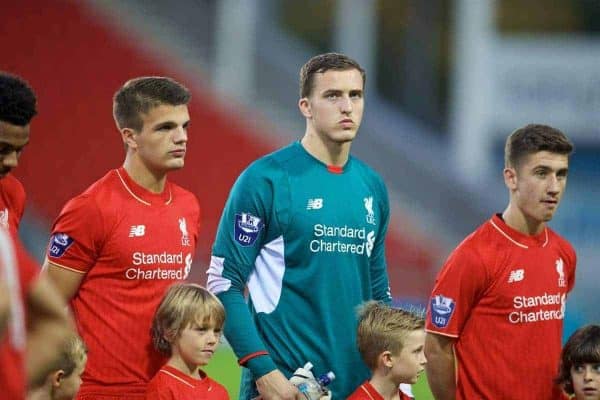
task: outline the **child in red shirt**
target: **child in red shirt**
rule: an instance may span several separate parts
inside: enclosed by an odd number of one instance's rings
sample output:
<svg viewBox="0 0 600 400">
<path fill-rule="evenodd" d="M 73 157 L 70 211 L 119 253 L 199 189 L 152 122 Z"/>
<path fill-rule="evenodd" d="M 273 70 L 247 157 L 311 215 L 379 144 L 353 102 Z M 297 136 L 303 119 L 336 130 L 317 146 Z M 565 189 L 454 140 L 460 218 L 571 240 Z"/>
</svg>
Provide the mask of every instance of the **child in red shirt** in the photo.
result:
<svg viewBox="0 0 600 400">
<path fill-rule="evenodd" d="M 79 390 L 81 383 L 81 376 L 85 368 L 87 360 L 87 347 L 78 335 L 76 335 L 67 341 L 61 350 L 59 360 L 57 361 L 56 368 L 49 373 L 42 387 L 36 389 L 29 394 L 28 400 L 70 400 L 74 399 Z"/>
<path fill-rule="evenodd" d="M 562 385 L 565 394 L 565 398 L 573 398 L 577 400 L 600 400 L 600 325 L 586 325 L 573 333 L 566 343 L 562 351 L 560 368 L 557 383 Z"/>
<path fill-rule="evenodd" d="M 148 386 L 146 396 L 147 400 L 185 400 L 190 399 L 229 400 L 228 393 L 222 385 L 208 377 L 200 368 L 208 363 L 219 343 L 225 317 L 224 309 L 221 303 L 215 296 L 199 285 L 185 283 L 172 285 L 162 300 L 155 314 L 152 327 L 152 337 L 155 348 L 171 358 L 156 374 Z"/>
<path fill-rule="evenodd" d="M 419 374 L 423 371 L 426 360 L 423 352 L 425 336 L 424 328 L 425 324 L 424 317 L 415 313 L 400 309 L 391 307 L 377 301 L 371 301 L 364 304 L 360 312 L 357 339 L 359 350 L 363 359 L 372 372 L 371 379 L 358 387 L 348 400 L 409 400 L 413 398 L 410 393 L 406 393 L 399 385 L 416 383 Z"/>
</svg>

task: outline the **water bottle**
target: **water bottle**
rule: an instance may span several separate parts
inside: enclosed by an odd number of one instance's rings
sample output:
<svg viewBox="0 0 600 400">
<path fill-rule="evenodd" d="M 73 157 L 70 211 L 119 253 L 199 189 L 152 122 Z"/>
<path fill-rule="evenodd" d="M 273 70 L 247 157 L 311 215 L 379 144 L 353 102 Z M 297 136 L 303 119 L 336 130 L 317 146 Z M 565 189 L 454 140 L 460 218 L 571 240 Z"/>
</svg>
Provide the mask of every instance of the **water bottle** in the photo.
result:
<svg viewBox="0 0 600 400">
<path fill-rule="evenodd" d="M 320 386 L 324 388 L 328 386 L 335 378 L 335 374 L 331 371 L 330 371 L 325 374 L 322 374 L 317 380 Z"/>
<path fill-rule="evenodd" d="M 294 374 L 294 377 L 303 379 L 297 383 L 295 383 L 299 391 L 306 400 L 318 400 L 329 393 L 327 387 L 335 377 L 335 374 L 331 371 L 324 374 L 315 379 L 311 371 L 313 366 L 311 362 L 307 362 L 302 369 L 298 369 Z"/>
</svg>

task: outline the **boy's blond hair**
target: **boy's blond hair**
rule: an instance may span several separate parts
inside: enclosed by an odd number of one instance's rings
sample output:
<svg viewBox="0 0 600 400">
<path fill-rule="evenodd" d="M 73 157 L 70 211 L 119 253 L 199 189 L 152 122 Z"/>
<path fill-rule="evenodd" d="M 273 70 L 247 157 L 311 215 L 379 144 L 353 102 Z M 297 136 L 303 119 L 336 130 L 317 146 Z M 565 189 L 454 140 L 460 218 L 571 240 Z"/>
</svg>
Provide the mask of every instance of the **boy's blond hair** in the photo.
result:
<svg viewBox="0 0 600 400">
<path fill-rule="evenodd" d="M 64 345 L 60 353 L 60 357 L 57 362 L 56 366 L 56 370 L 62 370 L 64 374 L 63 377 L 68 377 L 72 374 L 76 367 L 82 364 L 85 360 L 87 356 L 87 347 L 81 338 L 74 334 Z"/>
<path fill-rule="evenodd" d="M 223 306 L 216 296 L 200 285 L 188 283 L 173 284 L 165 294 L 155 314 L 151 331 L 154 345 L 157 350 L 166 355 L 171 355 L 171 343 L 180 335 L 181 331 L 191 324 L 196 323 L 201 326 L 209 325 L 221 330 L 225 320 L 225 311 Z"/>
<path fill-rule="evenodd" d="M 421 329 L 424 329 L 425 321 L 422 310 L 413 312 L 398 308 L 394 308 L 377 301 L 369 301 L 359 306 L 359 321 L 357 333 L 357 342 L 359 350 L 363 360 L 371 370 L 375 370 L 378 365 L 378 359 L 382 352 L 389 351 L 395 355 L 399 354 L 403 348 L 405 339 L 410 332 Z"/>
</svg>

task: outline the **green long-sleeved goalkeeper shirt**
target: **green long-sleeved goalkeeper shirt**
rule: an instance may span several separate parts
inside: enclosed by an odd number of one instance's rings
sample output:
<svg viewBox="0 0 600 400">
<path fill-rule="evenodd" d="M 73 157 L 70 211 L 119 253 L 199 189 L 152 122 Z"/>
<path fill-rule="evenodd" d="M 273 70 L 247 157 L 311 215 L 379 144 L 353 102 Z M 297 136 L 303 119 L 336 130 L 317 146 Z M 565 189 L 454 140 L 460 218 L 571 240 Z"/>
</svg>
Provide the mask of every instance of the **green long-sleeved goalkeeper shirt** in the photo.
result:
<svg viewBox="0 0 600 400">
<path fill-rule="evenodd" d="M 387 190 L 380 176 L 364 163 L 351 156 L 343 169 L 329 167 L 309 155 L 300 143 L 296 142 L 254 162 L 241 174 L 231 191 L 219 225 L 208 274 L 208 287 L 223 301 L 226 311 L 225 335 L 241 362 L 257 378 L 278 367 L 289 378 L 294 370 L 308 361 L 313 363 L 316 376 L 331 370 L 337 377 L 330 386 L 335 398 L 345 398 L 370 375 L 360 356 L 356 346 L 357 306 L 368 299 L 391 302 L 386 266 L 384 244 L 389 217 Z M 244 300 L 244 291 L 248 287 L 249 303 Z"/>
</svg>

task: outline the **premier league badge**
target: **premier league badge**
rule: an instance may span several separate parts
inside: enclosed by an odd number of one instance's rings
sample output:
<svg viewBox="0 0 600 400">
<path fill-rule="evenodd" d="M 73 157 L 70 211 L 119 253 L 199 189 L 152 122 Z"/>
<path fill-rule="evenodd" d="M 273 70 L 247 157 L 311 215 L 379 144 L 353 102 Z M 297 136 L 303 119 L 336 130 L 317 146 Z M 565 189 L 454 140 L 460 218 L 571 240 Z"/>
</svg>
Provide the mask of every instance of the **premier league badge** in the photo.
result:
<svg viewBox="0 0 600 400">
<path fill-rule="evenodd" d="M 431 320 L 434 326 L 441 328 L 445 328 L 448 324 L 455 308 L 455 304 L 453 299 L 446 297 L 442 295 L 437 295 L 431 299 L 430 307 L 431 315 Z"/>
<path fill-rule="evenodd" d="M 49 255 L 56 258 L 61 257 L 64 253 L 72 244 L 74 240 L 64 233 L 55 233 L 51 238 L 48 250 Z"/>
<path fill-rule="evenodd" d="M 241 246 L 249 246 L 253 244 L 264 226 L 264 224 L 261 219 L 248 213 L 240 213 L 235 215 L 234 233 L 235 239 Z"/>
</svg>

